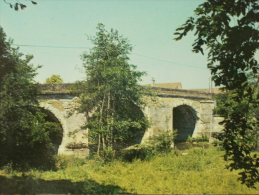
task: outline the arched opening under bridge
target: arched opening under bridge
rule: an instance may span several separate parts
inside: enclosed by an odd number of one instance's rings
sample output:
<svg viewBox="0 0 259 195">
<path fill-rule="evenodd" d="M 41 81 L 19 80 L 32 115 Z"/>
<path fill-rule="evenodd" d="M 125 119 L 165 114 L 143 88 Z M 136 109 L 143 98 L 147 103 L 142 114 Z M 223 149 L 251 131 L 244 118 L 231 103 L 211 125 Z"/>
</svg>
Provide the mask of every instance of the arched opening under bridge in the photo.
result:
<svg viewBox="0 0 259 195">
<path fill-rule="evenodd" d="M 176 142 L 186 142 L 189 135 L 191 138 L 194 132 L 196 123 L 198 119 L 196 111 L 190 106 L 186 105 L 181 105 L 174 108 L 173 109 L 173 129 L 178 131 L 177 132 Z"/>
<path fill-rule="evenodd" d="M 54 146 L 55 152 L 57 155 L 58 153 L 59 146 L 61 145 L 61 144 L 63 136 L 63 130 L 62 126 L 60 122 L 54 114 L 48 110 L 47 110 L 43 108 L 41 108 L 41 112 L 45 114 L 46 115 L 45 118 L 46 121 L 52 122 L 56 123 L 58 130 L 58 131 L 50 133 L 50 137 Z"/>
</svg>

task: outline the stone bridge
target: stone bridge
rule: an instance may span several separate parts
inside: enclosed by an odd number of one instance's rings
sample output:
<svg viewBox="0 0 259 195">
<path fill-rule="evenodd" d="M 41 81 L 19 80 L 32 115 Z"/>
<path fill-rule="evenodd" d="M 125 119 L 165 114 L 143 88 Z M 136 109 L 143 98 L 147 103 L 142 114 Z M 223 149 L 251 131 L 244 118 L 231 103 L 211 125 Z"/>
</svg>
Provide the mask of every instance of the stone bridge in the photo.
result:
<svg viewBox="0 0 259 195">
<path fill-rule="evenodd" d="M 188 136 L 195 137 L 205 134 L 209 137 L 218 132 L 223 128 L 217 124 L 223 119 L 213 115 L 213 110 L 215 106 L 215 101 L 212 100 L 215 94 L 190 90 L 158 88 L 152 87 L 153 90 L 157 91 L 157 96 L 153 102 L 148 96 L 147 98 L 147 105 L 144 110 L 145 114 L 151 122 L 151 127 L 147 129 L 142 139 L 142 142 L 154 135 L 166 130 L 172 131 L 177 129 L 178 133 L 177 139 L 180 140 L 185 141 Z M 85 114 L 73 112 L 71 116 L 69 116 L 74 106 L 77 102 L 77 94 L 71 94 L 67 87 L 71 84 L 43 84 L 41 86 L 42 92 L 40 98 L 40 106 L 43 112 L 47 114 L 52 120 L 60 123 L 62 127 L 61 134 L 62 140 L 58 148 L 58 154 L 72 154 L 80 156 L 84 156 L 88 154 L 88 139 L 84 135 L 88 132 L 85 130 L 81 130 L 80 126 L 84 124 L 86 118 Z M 70 134 L 76 130 L 77 134 Z"/>
</svg>

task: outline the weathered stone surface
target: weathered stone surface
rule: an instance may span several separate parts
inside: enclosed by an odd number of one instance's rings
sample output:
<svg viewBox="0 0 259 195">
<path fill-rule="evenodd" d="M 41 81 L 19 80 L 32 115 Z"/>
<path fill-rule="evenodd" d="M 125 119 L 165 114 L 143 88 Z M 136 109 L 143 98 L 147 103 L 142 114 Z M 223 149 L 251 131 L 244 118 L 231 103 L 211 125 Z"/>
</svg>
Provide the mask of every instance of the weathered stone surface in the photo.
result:
<svg viewBox="0 0 259 195">
<path fill-rule="evenodd" d="M 55 116 L 60 123 L 62 127 L 63 132 L 63 136 L 61 144 L 58 149 L 58 154 L 66 154 L 71 155 L 69 154 L 78 155 L 82 156 L 82 153 L 87 153 L 85 147 L 83 150 L 84 152 L 81 151 L 81 149 L 70 149 L 66 147 L 68 144 L 72 142 L 79 143 L 79 142 L 84 143 L 88 146 L 88 139 L 83 135 L 87 133 L 87 131 L 85 130 L 81 130 L 80 126 L 83 125 L 86 120 L 86 118 L 84 114 L 80 113 L 79 114 L 75 112 L 70 116 L 69 115 L 70 111 L 73 110 L 74 106 L 73 101 L 75 99 L 57 99 L 52 96 L 49 97 L 54 99 L 47 99 L 47 96 L 43 96 L 45 97 L 41 99 L 40 103 L 40 107 L 49 111 Z M 73 132 L 76 131 L 76 133 Z"/>
<path fill-rule="evenodd" d="M 145 97 L 147 104 L 143 111 L 151 122 L 151 128 L 147 129 L 142 139 L 142 143 L 151 136 L 163 131 L 173 131 L 174 129 L 178 129 L 179 139 L 186 139 L 188 135 L 193 137 L 200 136 L 203 134 L 210 136 L 215 132 L 219 132 L 223 129 L 218 123 L 224 119 L 217 116 L 213 116 L 213 110 L 215 106 L 215 102 L 211 100 L 212 94 L 202 92 L 174 89 L 172 90 L 162 89 L 159 93 L 154 102 L 150 97 Z M 79 156 L 84 156 L 88 154 L 89 150 L 86 146 L 88 146 L 87 131 L 80 128 L 85 122 L 87 118 L 84 114 L 74 112 L 73 110 L 78 104 L 76 94 L 71 94 L 69 91 L 69 85 L 42 85 L 43 90 L 40 101 L 40 106 L 44 109 L 52 113 L 61 124 L 63 132 L 63 136 L 61 144 L 58 149 L 58 154 L 74 155 Z M 83 145 L 84 147 L 80 148 L 76 147 L 66 147 L 73 144 L 78 146 Z"/>
<path fill-rule="evenodd" d="M 195 137 L 205 134 L 209 136 L 214 132 L 218 132 L 222 130 L 222 127 L 217 123 L 222 120 L 222 117 L 213 117 L 213 110 L 215 106 L 214 101 L 208 100 L 197 100 L 195 97 L 194 100 L 190 99 L 179 98 L 167 97 L 158 97 L 157 102 L 148 104 L 144 111 L 146 115 L 153 125 L 146 131 L 142 141 L 143 142 L 151 136 L 155 134 L 160 131 L 171 130 L 178 129 L 178 139 L 182 140 L 187 138 L 188 136 Z"/>
</svg>

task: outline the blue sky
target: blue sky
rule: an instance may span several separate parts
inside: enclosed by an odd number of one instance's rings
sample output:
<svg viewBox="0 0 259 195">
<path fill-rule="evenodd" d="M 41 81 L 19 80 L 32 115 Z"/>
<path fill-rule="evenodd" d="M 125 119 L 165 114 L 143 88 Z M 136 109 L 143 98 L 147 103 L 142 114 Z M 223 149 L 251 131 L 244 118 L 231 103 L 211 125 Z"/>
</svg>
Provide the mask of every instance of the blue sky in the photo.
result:
<svg viewBox="0 0 259 195">
<path fill-rule="evenodd" d="M 28 46 L 20 46 L 20 51 L 25 54 L 34 54 L 33 65 L 44 65 L 39 71 L 36 80 L 42 83 L 53 74 L 57 74 L 61 76 L 65 82 L 73 82 L 84 78 L 80 56 L 84 51 L 88 51 L 92 46 L 86 35 L 94 36 L 96 32 L 96 27 L 98 23 L 103 23 L 107 30 L 114 29 L 118 30 L 120 35 L 128 38 L 133 47 L 130 63 L 136 65 L 140 71 L 146 71 L 148 75 L 143 78 L 142 84 L 146 84 L 151 83 L 151 78 L 154 77 L 157 83 L 181 82 L 184 89 L 193 88 L 209 88 L 209 82 L 210 72 L 206 67 L 207 62 L 206 55 L 196 54 L 191 52 L 191 45 L 195 38 L 191 35 L 180 41 L 173 41 L 175 29 L 186 21 L 189 16 L 193 16 L 193 10 L 204 1 L 200 0 L 142 0 L 138 1 L 134 0 L 66 0 L 35 0 L 39 5 L 33 5 L 28 1 L 19 0 L 29 6 L 24 10 L 16 12 L 12 9 L 2 0 L 0 0 L 0 23 L 8 37 L 14 39 L 14 44 L 21 45 L 30 45 Z"/>
</svg>

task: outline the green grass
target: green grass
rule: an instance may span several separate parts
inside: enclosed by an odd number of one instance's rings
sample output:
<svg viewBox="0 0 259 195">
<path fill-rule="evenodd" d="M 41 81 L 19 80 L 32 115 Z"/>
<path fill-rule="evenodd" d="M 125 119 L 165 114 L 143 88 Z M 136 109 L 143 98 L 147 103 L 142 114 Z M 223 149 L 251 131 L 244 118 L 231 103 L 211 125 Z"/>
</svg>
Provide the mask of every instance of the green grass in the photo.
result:
<svg viewBox="0 0 259 195">
<path fill-rule="evenodd" d="M 202 152 L 202 148 L 194 148 L 184 151 L 174 151 L 165 155 L 157 155 L 146 161 L 136 160 L 131 163 L 123 162 L 119 160 L 104 164 L 101 160 L 77 159 L 70 156 L 60 157 L 56 167 L 60 168 L 56 171 L 49 171 L 43 172 L 35 170 L 31 170 L 25 173 L 17 172 L 5 168 L 0 171 L 0 193 L 94 193 L 96 194 L 101 193 L 105 194 L 118 193 L 155 194 L 249 194 L 258 194 L 258 189 L 248 188 L 237 181 L 238 175 L 238 171 L 230 171 L 225 169 L 226 163 L 222 159 L 223 152 L 215 148 L 206 149 Z M 189 153 L 183 156 L 182 153 Z M 259 184 L 255 187 L 259 188 Z"/>
</svg>

